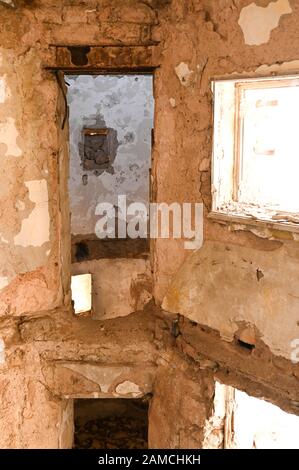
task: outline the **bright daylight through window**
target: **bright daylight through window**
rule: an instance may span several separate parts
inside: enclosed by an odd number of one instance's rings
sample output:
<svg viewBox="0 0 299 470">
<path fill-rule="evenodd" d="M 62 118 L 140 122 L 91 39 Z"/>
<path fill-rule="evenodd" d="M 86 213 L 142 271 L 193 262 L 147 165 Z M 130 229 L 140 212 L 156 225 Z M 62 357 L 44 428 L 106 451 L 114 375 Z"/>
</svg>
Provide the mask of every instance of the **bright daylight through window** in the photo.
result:
<svg viewBox="0 0 299 470">
<path fill-rule="evenodd" d="M 231 80 L 218 80 L 213 82 L 214 107 L 213 184 L 213 212 L 240 217 L 274 221 L 289 224 L 299 223 L 299 187 L 298 183 L 299 165 L 299 136 L 298 129 L 299 107 L 299 78 L 289 76 L 253 79 Z"/>
</svg>

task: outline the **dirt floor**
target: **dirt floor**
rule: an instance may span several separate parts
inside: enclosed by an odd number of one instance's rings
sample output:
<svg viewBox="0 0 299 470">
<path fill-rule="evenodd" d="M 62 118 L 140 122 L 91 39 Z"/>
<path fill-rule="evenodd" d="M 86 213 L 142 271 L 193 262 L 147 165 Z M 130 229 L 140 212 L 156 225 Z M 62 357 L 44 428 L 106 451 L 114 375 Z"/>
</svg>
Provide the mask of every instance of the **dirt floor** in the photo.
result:
<svg viewBox="0 0 299 470">
<path fill-rule="evenodd" d="M 75 407 L 75 425 L 74 448 L 83 449 L 146 449 L 148 446 L 148 417 L 147 410 L 148 404 L 138 400 L 116 400 L 77 400 Z"/>
</svg>

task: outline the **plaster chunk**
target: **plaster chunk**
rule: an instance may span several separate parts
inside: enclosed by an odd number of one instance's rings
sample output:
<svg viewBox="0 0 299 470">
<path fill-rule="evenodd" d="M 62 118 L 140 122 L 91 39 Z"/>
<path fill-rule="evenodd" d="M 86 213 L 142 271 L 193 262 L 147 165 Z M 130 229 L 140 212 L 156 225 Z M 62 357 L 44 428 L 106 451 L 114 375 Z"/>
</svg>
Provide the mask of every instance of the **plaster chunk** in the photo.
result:
<svg viewBox="0 0 299 470">
<path fill-rule="evenodd" d="M 254 346 L 256 343 L 256 336 L 254 328 L 253 329 L 252 325 L 249 325 L 238 333 L 238 339 L 244 343 Z"/>
<path fill-rule="evenodd" d="M 15 7 L 15 4 L 13 0 L 1 0 L 0 4 L 1 3 L 3 3 L 13 7 Z"/>
<path fill-rule="evenodd" d="M 270 65 L 264 64 L 258 67 L 255 71 L 256 74 L 272 74 L 273 72 L 278 74 L 281 73 L 288 73 L 286 74 L 298 73 L 299 69 L 299 60 L 292 60 L 294 61 L 289 61 L 281 63 L 277 63 Z"/>
<path fill-rule="evenodd" d="M 47 181 L 43 179 L 44 180 L 35 180 L 26 182 L 25 184 L 29 191 L 29 198 L 36 205 L 27 218 L 22 221 L 21 231 L 14 238 L 15 245 L 24 246 L 22 247 L 34 246 L 38 247 L 49 241 L 50 237 L 50 224 L 48 202 L 48 196 Z"/>
<path fill-rule="evenodd" d="M 282 15 L 292 13 L 292 8 L 290 7 L 289 0 L 277 0 L 279 1 L 269 3 L 267 7 L 262 7 L 258 6 L 254 3 L 252 3 L 241 10 L 240 16 L 238 22 L 242 30 L 246 45 L 259 45 L 269 42 L 271 31 L 276 28 L 279 24 L 280 19 Z"/>
<path fill-rule="evenodd" d="M 7 146 L 4 156 L 9 156 L 11 155 L 17 157 L 21 156 L 22 152 L 17 143 L 17 138 L 19 134 L 17 130 L 15 124 L 15 120 L 10 117 L 3 120 L 5 121 L 0 122 L 0 144 L 3 144 Z"/>
<path fill-rule="evenodd" d="M 25 210 L 25 203 L 23 201 L 17 200 L 15 204 L 15 208 L 19 211 L 21 211 Z"/>
<path fill-rule="evenodd" d="M 177 66 L 175 67 L 175 71 L 182 85 L 186 87 L 190 86 L 192 84 L 194 77 L 194 71 L 190 70 L 188 64 L 182 62 Z"/>
<path fill-rule="evenodd" d="M 124 395 L 131 394 L 135 397 L 141 394 L 142 393 L 138 385 L 130 381 L 124 381 L 117 386 L 115 392 L 121 395 Z"/>
</svg>

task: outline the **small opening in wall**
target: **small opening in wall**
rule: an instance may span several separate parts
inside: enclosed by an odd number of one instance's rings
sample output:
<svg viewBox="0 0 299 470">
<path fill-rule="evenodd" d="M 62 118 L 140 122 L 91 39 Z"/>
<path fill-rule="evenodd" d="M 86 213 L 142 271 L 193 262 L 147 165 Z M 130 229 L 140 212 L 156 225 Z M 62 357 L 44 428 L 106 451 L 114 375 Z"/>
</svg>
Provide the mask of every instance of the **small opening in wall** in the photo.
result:
<svg viewBox="0 0 299 470">
<path fill-rule="evenodd" d="M 75 244 L 75 258 L 77 262 L 83 261 L 86 259 L 88 259 L 89 254 L 89 250 L 88 245 L 84 242 L 79 242 Z"/>
<path fill-rule="evenodd" d="M 97 170 L 97 176 L 105 171 L 109 171 L 109 166 L 112 165 L 115 156 L 115 152 L 118 145 L 117 138 L 117 134 L 113 129 L 105 128 L 83 128 L 83 152 L 82 159 L 83 163 L 82 165 L 84 170 L 90 171 Z"/>
<path fill-rule="evenodd" d="M 88 273 L 86 274 L 73 275 L 71 278 L 71 288 L 74 313 L 78 315 L 81 315 L 90 313 L 92 308 L 92 283 L 91 274 Z"/>
<path fill-rule="evenodd" d="M 146 449 L 148 446 L 148 401 L 141 399 L 117 399 L 81 399 L 75 400 L 74 407 L 75 430 L 74 443 L 74 448 L 81 449 Z"/>
<path fill-rule="evenodd" d="M 239 339 L 237 341 L 238 345 L 247 350 L 250 351 L 254 350 L 255 346 L 256 345 L 250 344 Z"/>
</svg>

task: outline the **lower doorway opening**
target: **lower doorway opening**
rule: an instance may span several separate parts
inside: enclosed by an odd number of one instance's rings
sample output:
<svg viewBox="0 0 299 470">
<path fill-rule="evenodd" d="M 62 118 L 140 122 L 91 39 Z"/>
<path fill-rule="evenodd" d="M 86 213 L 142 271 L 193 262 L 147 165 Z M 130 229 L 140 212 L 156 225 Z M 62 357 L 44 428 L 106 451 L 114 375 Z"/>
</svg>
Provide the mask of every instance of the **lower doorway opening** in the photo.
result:
<svg viewBox="0 0 299 470">
<path fill-rule="evenodd" d="M 81 449 L 148 449 L 148 400 L 144 399 L 77 399 L 74 403 L 75 435 L 74 436 L 74 448 Z"/>
</svg>

